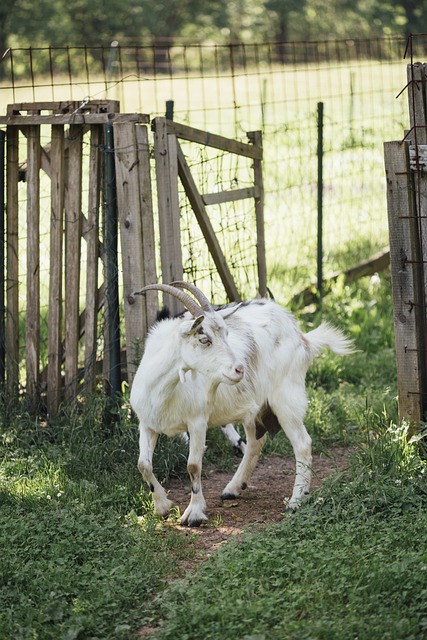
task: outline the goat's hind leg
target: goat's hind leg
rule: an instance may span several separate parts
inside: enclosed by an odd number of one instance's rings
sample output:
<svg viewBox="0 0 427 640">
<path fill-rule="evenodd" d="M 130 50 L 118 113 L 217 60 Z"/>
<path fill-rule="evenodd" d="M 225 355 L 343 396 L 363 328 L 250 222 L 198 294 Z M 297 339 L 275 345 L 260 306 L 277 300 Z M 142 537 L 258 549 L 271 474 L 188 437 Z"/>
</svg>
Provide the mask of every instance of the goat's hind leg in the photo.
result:
<svg viewBox="0 0 427 640">
<path fill-rule="evenodd" d="M 307 404 L 305 392 L 304 388 L 295 385 L 293 388 L 289 384 L 283 388 L 283 392 L 278 394 L 278 402 L 271 401 L 271 406 L 288 438 L 292 446 L 295 457 L 296 467 L 296 473 L 292 496 L 286 504 L 286 511 L 290 511 L 298 508 L 301 504 L 309 495 L 312 471 L 312 442 L 303 422 Z"/>
<path fill-rule="evenodd" d="M 263 447 L 266 440 L 266 435 L 259 439 L 256 438 L 256 431 L 255 424 L 252 422 L 244 425 L 246 436 L 246 446 L 243 458 L 236 472 L 231 480 L 224 489 L 221 496 L 221 500 L 232 500 L 239 496 L 242 490 L 246 489 L 248 481 L 256 465 Z"/>
<path fill-rule="evenodd" d="M 150 488 L 155 509 L 158 514 L 163 517 L 167 517 L 172 506 L 173 502 L 167 498 L 166 492 L 153 473 L 152 460 L 153 454 L 158 438 L 158 434 L 152 430 L 144 427 L 140 424 L 140 434 L 139 443 L 140 451 L 139 453 L 138 468 Z"/>
</svg>

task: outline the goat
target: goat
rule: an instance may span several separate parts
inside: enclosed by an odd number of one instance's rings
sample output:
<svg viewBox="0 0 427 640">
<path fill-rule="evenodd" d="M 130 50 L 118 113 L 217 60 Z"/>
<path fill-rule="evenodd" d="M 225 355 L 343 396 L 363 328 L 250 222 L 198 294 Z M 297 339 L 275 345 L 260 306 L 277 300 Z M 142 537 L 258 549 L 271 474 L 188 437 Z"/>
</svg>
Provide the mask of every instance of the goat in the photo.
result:
<svg viewBox="0 0 427 640">
<path fill-rule="evenodd" d="M 231 444 L 236 455 L 243 456 L 247 445 L 232 423 L 221 426 L 221 431 Z M 157 313 L 157 321 L 168 319 L 172 317 L 169 311 L 168 307 L 163 307 L 163 309 Z M 180 435 L 183 441 L 188 444 L 189 440 L 188 432 L 184 432 Z M 181 317 L 183 313 L 179 313 L 173 317 Z"/>
<path fill-rule="evenodd" d="M 260 299 L 214 308 L 201 291 L 189 283 L 175 282 L 170 285 L 160 284 L 148 285 L 134 294 L 144 294 L 151 290 L 159 290 L 175 296 L 189 312 L 180 317 L 163 320 L 152 327 L 146 340 L 144 353 L 134 379 L 130 397 L 131 405 L 139 420 L 139 452 L 138 468 L 150 488 L 155 509 L 159 515 L 166 517 L 173 504 L 153 473 L 152 456 L 160 433 L 170 436 L 185 432 L 190 435 L 187 468 L 191 482 L 191 499 L 181 518 L 181 525 L 198 526 L 207 519 L 201 480 L 202 464 L 207 428 L 241 421 L 246 433 L 246 448 L 240 466 L 221 494 L 223 500 L 236 499 L 246 487 L 266 439 L 266 433 L 274 434 L 282 428 L 291 442 L 296 462 L 296 473 L 292 495 L 287 503 L 287 510 L 297 509 L 309 492 L 311 477 L 311 441 L 303 422 L 307 406 L 305 383 L 306 371 L 318 353 L 327 347 L 337 354 L 346 355 L 353 351 L 352 342 L 338 330 L 326 323 L 306 334 L 301 331 L 293 315 L 272 300 Z"/>
<path fill-rule="evenodd" d="M 234 453 L 240 456 L 244 454 L 246 448 L 246 444 L 233 424 L 230 423 L 221 427 L 221 431 L 231 444 L 233 449 Z M 187 432 L 181 434 L 183 441 L 187 443 L 189 442 L 189 437 Z"/>
</svg>

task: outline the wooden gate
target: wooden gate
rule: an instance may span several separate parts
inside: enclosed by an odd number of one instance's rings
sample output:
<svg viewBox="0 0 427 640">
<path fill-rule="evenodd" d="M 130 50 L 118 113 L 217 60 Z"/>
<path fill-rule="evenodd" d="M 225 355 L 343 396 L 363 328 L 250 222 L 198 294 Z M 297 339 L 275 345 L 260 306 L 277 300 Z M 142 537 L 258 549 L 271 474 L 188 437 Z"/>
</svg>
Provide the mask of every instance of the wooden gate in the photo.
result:
<svg viewBox="0 0 427 640">
<path fill-rule="evenodd" d="M 7 124 L 7 206 L 6 210 L 7 276 L 5 348 L 6 354 L 6 386 L 9 397 L 18 396 L 20 383 L 24 380 L 25 391 L 33 407 L 39 407 L 41 397 L 45 396 L 48 415 L 55 415 L 61 401 L 75 398 L 82 378 L 90 391 L 94 388 L 99 339 L 104 341 L 104 367 L 108 362 L 109 338 L 98 325 L 99 311 L 106 308 L 106 291 L 108 287 L 102 272 L 102 264 L 105 270 L 105 239 L 102 235 L 101 196 L 106 197 L 105 176 L 102 160 L 110 154 L 114 164 L 114 150 L 106 148 L 104 136 L 106 126 L 117 125 L 118 146 L 116 159 L 120 176 L 116 190 L 121 212 L 121 241 L 124 260 L 132 260 L 132 268 L 125 268 L 125 290 L 144 283 L 144 274 L 155 279 L 155 260 L 147 253 L 140 255 L 147 242 L 153 248 L 152 229 L 145 230 L 146 237 L 143 244 L 140 226 L 141 208 L 151 216 L 151 192 L 149 188 L 149 155 L 147 137 L 148 116 L 137 114 L 120 114 L 118 101 L 91 101 L 86 103 L 34 103 L 9 105 L 6 117 L 0 117 L 0 124 Z M 40 177 L 41 169 L 50 179 L 49 245 L 41 249 L 41 206 Z M 145 335 L 147 313 L 141 302 L 126 315 L 128 332 L 132 341 Z M 41 330 L 40 265 L 45 259 L 44 252 L 49 254 L 48 278 L 47 321 L 47 335 Z M 26 221 L 19 220 L 19 181 L 26 181 Z M 123 179 L 131 152 L 127 144 L 134 144 L 133 154 L 140 155 L 131 179 Z M 21 298 L 25 299 L 25 331 L 20 334 L 19 325 L 22 314 Z M 129 277 L 142 262 L 147 265 L 143 271 L 138 271 L 138 282 L 130 282 Z M 21 132 L 26 138 L 25 163 L 20 162 Z M 23 255 L 26 261 L 24 282 L 20 282 L 19 262 Z M 41 146 L 41 129 L 50 131 L 50 142 Z M 41 341 L 47 341 L 47 355 L 43 367 L 41 355 Z M 85 282 L 82 281 L 82 247 L 86 258 Z M 87 182 L 87 201 L 82 200 L 82 180 Z M 21 371 L 22 349 L 25 353 L 25 372 Z M 138 203 L 132 203 L 129 193 L 133 189 Z M 84 146 L 90 147 L 84 164 L 83 159 Z M 26 222 L 26 242 L 22 239 L 22 229 Z M 126 139 L 131 128 L 134 139 Z M 147 316 L 153 318 L 155 310 L 151 309 Z M 135 328 L 137 314 L 139 323 L 139 332 Z"/>
<path fill-rule="evenodd" d="M 182 279 L 183 273 L 180 226 L 180 213 L 178 197 L 178 178 L 180 179 L 204 237 L 229 300 L 239 301 L 241 296 L 211 223 L 207 210 L 209 205 L 234 201 L 253 197 L 255 205 L 258 282 L 259 293 L 264 296 L 267 290 L 264 231 L 262 161 L 262 135 L 260 131 L 248 133 L 250 145 L 170 121 L 165 118 L 158 117 L 153 120 L 154 143 L 156 166 L 156 178 L 158 194 L 159 224 L 162 275 L 165 282 Z M 253 159 L 253 186 L 207 194 L 200 194 L 180 144 L 180 140 L 184 140 L 248 158 Z M 175 313 L 180 309 L 176 300 L 167 295 L 167 303 Z"/>
<path fill-rule="evenodd" d="M 34 411 L 45 404 L 48 415 L 56 415 L 61 402 L 75 399 L 83 385 L 90 391 L 94 389 L 98 364 L 102 363 L 104 380 L 110 378 L 113 357 L 111 319 L 115 299 L 108 296 L 112 280 L 118 277 L 117 268 L 122 270 L 121 293 L 125 330 L 127 380 L 131 386 L 140 357 L 147 330 L 154 320 L 158 309 L 157 296 L 133 296 L 146 283 L 157 282 L 155 228 L 152 201 L 148 116 L 139 114 L 119 114 L 119 103 L 112 101 L 90 101 L 86 103 L 21 103 L 8 106 L 7 116 L 0 117 L 0 125 L 7 126 L 7 185 L 6 231 L 7 249 L 5 348 L 6 356 L 6 390 L 9 397 L 17 397 L 23 387 Z M 263 216 L 262 145 L 260 132 L 248 133 L 250 144 L 241 143 L 171 122 L 162 117 L 153 120 L 155 168 L 162 281 L 167 282 L 183 277 L 178 194 L 178 178 L 182 183 L 217 269 L 229 300 L 240 300 L 241 296 L 206 210 L 209 205 L 246 198 L 254 198 L 256 218 L 256 240 L 259 293 L 266 293 L 266 277 Z M 181 139 L 253 159 L 253 186 L 210 194 L 200 194 L 180 144 Z M 117 209 L 120 265 L 110 263 L 107 216 L 111 201 Z M 49 180 L 48 210 L 46 211 L 46 187 L 41 194 L 40 179 L 44 174 Z M 26 201 L 26 216 L 21 212 L 20 199 Z M 173 298 L 169 303 L 172 311 L 178 311 Z M 112 128 L 114 144 L 107 141 Z M 47 292 L 43 301 L 41 283 Z"/>
</svg>

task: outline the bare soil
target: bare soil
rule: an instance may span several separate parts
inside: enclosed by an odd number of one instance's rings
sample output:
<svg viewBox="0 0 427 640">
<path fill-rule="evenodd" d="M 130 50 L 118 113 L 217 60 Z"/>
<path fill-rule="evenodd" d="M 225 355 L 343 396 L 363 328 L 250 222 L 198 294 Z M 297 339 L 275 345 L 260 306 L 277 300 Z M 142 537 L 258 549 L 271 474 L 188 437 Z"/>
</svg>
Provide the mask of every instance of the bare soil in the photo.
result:
<svg viewBox="0 0 427 640">
<path fill-rule="evenodd" d="M 291 497 L 295 475 L 295 459 L 275 456 L 260 459 L 247 488 L 237 500 L 221 501 L 220 494 L 229 481 L 233 472 L 220 472 L 208 467 L 204 470 L 203 491 L 207 504 L 208 522 L 200 527 L 190 529 L 196 536 L 197 559 L 191 562 L 196 565 L 226 542 L 231 537 L 241 535 L 244 529 L 251 525 L 257 529 L 268 524 L 279 522 L 283 518 L 284 508 L 284 498 Z M 344 470 L 348 463 L 349 448 L 334 448 L 326 454 L 313 454 L 313 468 L 312 491 L 319 487 L 325 479 L 334 472 Z M 169 496 L 179 507 L 182 514 L 190 500 L 190 483 L 184 480 L 174 480 L 168 484 Z M 177 525 L 177 529 L 188 535 L 189 528 Z"/>
</svg>

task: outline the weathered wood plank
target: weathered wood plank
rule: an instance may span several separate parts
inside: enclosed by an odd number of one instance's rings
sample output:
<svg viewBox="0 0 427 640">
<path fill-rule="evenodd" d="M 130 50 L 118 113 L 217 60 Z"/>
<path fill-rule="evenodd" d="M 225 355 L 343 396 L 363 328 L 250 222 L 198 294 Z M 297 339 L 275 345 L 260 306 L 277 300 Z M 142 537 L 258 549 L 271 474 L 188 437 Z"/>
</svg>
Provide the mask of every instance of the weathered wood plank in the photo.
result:
<svg viewBox="0 0 427 640">
<path fill-rule="evenodd" d="M 67 125 L 74 124 L 78 125 L 105 124 L 111 124 L 117 122 L 128 122 L 143 123 L 147 124 L 150 120 L 149 116 L 145 114 L 123 114 L 101 113 L 78 113 L 76 114 L 40 115 L 36 114 L 9 116 L 0 116 L 0 124 L 4 125 L 21 127 L 27 125 Z"/>
<path fill-rule="evenodd" d="M 422 388 L 421 392 L 422 416 L 427 416 L 427 343 L 426 330 L 427 326 L 426 307 L 427 283 L 427 270 L 424 266 L 427 262 L 427 177 L 421 157 L 427 141 L 427 114 L 426 110 L 427 90 L 427 64 L 416 63 L 408 66 L 409 98 L 409 113 L 412 130 L 410 135 L 413 141 L 412 150 L 411 167 L 413 171 L 413 184 L 415 192 L 415 206 L 414 213 L 416 217 L 414 223 L 418 235 L 419 249 L 419 258 L 420 262 L 417 269 L 418 297 L 419 306 L 418 311 L 420 327 L 418 338 L 419 359 L 422 377 Z"/>
<path fill-rule="evenodd" d="M 135 128 L 133 124 L 119 124 L 114 126 L 114 136 L 117 196 L 122 257 L 124 296 L 124 309 L 126 333 L 126 347 L 128 380 L 131 387 L 142 353 L 142 345 L 147 329 L 144 300 L 139 296 L 134 297 L 130 295 L 144 285 L 144 272 L 142 246 L 142 229 L 139 173 L 138 169 L 139 159 Z"/>
<path fill-rule="evenodd" d="M 19 130 L 13 127 L 7 127 L 7 196 L 6 219 L 7 253 L 7 298 L 6 303 L 7 307 L 6 324 L 6 364 L 7 390 L 12 398 L 17 396 L 19 379 L 19 286 L 18 253 L 19 210 L 18 189 L 19 157 Z"/>
<path fill-rule="evenodd" d="M 40 142 L 40 126 L 31 126 L 26 130 L 28 167 L 27 178 L 27 250 L 26 331 L 26 392 L 34 408 L 38 406 L 39 394 L 40 327 L 40 171 L 41 165 Z"/>
<path fill-rule="evenodd" d="M 222 281 L 229 300 L 234 301 L 240 301 L 241 298 L 233 278 L 229 269 L 224 255 L 218 241 L 201 197 L 198 191 L 191 173 L 179 143 L 177 145 L 178 169 L 178 173 L 205 239 Z"/>
<path fill-rule="evenodd" d="M 70 400 L 77 396 L 78 373 L 79 317 L 81 242 L 82 173 L 82 147 L 83 137 L 81 127 L 71 124 L 69 134 L 67 174 L 66 179 L 67 188 L 64 196 L 65 204 L 65 276 L 66 283 L 65 297 L 65 399 Z"/>
<path fill-rule="evenodd" d="M 54 114 L 72 114 L 77 111 L 81 112 L 98 113 L 102 112 L 107 113 L 120 112 L 120 102 L 116 100 L 91 100 L 86 102 L 76 101 L 46 101 L 13 103 L 7 106 L 7 115 L 22 115 L 20 111 L 25 111 L 34 114 L 43 111 L 50 111 Z"/>
<path fill-rule="evenodd" d="M 207 206 L 217 204 L 221 204 L 229 202 L 237 201 L 243 199 L 255 198 L 260 196 L 260 191 L 255 187 L 249 187 L 240 189 L 235 189 L 214 193 L 206 194 L 202 194 L 201 196 L 203 203 Z"/>
<path fill-rule="evenodd" d="M 159 120 L 166 120 L 168 133 L 173 133 L 179 138 L 232 153 L 260 160 L 262 159 L 262 151 L 256 146 L 231 139 L 215 134 L 197 129 L 172 121 L 161 118 L 155 118 L 153 121 L 155 129 Z"/>
<path fill-rule="evenodd" d="M 156 252 L 154 222 L 151 181 L 150 160 L 150 152 L 147 127 L 142 125 L 136 125 L 135 130 L 138 149 L 138 166 L 140 190 L 141 208 L 142 250 L 143 254 L 144 284 L 157 283 Z M 145 296 L 145 310 L 147 330 L 155 321 L 158 310 L 158 301 L 156 296 Z"/>
<path fill-rule="evenodd" d="M 89 392 L 94 390 L 96 379 L 97 329 L 98 299 L 98 273 L 99 251 L 99 221 L 100 199 L 101 169 L 101 161 L 100 146 L 102 142 L 102 128 L 96 125 L 92 125 L 90 132 L 89 177 L 88 204 L 87 222 L 83 235 L 86 242 L 87 260 L 86 283 L 85 330 L 85 351 L 84 355 L 85 369 L 85 383 Z"/>
<path fill-rule="evenodd" d="M 423 375 L 418 352 L 420 332 L 419 309 L 417 305 L 417 292 L 416 271 L 413 267 L 413 260 L 419 260 L 419 253 L 417 249 L 417 235 L 412 179 L 409 166 L 409 143 L 385 142 L 384 148 L 387 188 L 387 199 L 389 223 L 390 253 L 394 315 L 399 404 L 399 414 L 402 419 L 417 422 L 422 418 L 422 405 Z"/>
<path fill-rule="evenodd" d="M 330 290 L 332 283 L 337 281 L 339 277 L 343 277 L 345 283 L 349 283 L 354 282 L 360 278 L 366 276 L 371 276 L 384 270 L 390 266 L 390 249 L 386 248 L 367 259 L 356 264 L 344 270 L 336 271 L 323 280 L 323 292 L 326 293 Z M 304 307 L 314 303 L 318 302 L 318 292 L 316 284 L 313 283 L 296 294 L 291 298 L 291 302 Z"/>
<path fill-rule="evenodd" d="M 176 162 L 173 161 L 173 155 L 176 159 L 176 138 L 167 134 L 167 122 L 165 118 L 156 118 L 154 142 L 156 176 L 159 218 L 160 247 L 162 278 L 163 282 L 167 283 L 176 280 L 182 280 L 183 274 L 180 228 L 180 213 L 178 203 L 178 180 Z M 183 307 L 176 299 L 168 295 L 163 295 L 164 304 L 168 306 L 173 314 L 182 311 Z"/>
<path fill-rule="evenodd" d="M 58 412 L 61 394 L 61 347 L 62 325 L 62 282 L 63 232 L 64 186 L 64 130 L 63 126 L 54 125 L 52 129 L 51 162 L 51 210 L 50 233 L 50 259 L 49 292 L 48 335 L 48 365 L 47 388 L 47 404 L 49 415 L 54 415 Z"/>
<path fill-rule="evenodd" d="M 263 179 L 262 156 L 263 152 L 262 141 L 262 131 L 256 131 L 247 133 L 250 142 L 259 149 L 261 153 L 261 159 L 255 159 L 253 164 L 254 174 L 254 183 L 256 187 L 255 204 L 255 211 L 257 235 L 256 249 L 257 251 L 258 287 L 260 296 L 267 296 L 267 271 L 266 264 L 265 241 L 264 206 L 264 194 Z"/>
</svg>

